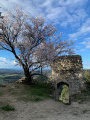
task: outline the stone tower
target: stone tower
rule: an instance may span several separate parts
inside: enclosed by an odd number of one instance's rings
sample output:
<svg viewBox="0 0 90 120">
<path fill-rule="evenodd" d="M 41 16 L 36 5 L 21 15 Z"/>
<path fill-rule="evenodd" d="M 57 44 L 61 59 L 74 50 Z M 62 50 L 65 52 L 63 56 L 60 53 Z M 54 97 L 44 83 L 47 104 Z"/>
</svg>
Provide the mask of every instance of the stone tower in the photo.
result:
<svg viewBox="0 0 90 120">
<path fill-rule="evenodd" d="M 83 71 L 82 60 L 81 56 L 77 55 L 69 55 L 67 56 L 58 57 L 60 58 L 57 60 L 55 60 L 51 66 L 52 70 L 52 75 L 53 77 L 51 78 L 55 78 L 52 80 L 54 80 L 56 99 L 58 99 L 58 93 L 59 95 L 58 90 L 58 86 L 63 83 L 67 84 L 69 87 L 69 95 L 72 96 L 72 95 L 77 93 L 80 92 L 83 87 Z"/>
</svg>

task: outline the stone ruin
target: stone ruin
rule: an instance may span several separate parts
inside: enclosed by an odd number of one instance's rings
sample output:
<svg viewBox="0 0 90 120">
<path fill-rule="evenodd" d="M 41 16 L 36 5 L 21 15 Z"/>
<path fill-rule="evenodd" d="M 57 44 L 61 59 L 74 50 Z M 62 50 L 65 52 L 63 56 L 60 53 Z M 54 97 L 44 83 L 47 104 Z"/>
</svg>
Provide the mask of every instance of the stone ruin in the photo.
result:
<svg viewBox="0 0 90 120">
<path fill-rule="evenodd" d="M 59 59 L 54 61 L 52 65 L 51 64 L 52 72 L 52 76 L 55 89 L 54 95 L 56 99 L 59 99 L 59 89 L 58 89 L 60 85 L 64 84 L 68 86 L 69 88 L 69 96 L 71 96 L 81 91 L 83 87 L 83 71 L 82 60 L 81 56 L 77 55 L 69 55 L 67 56 L 63 56 L 59 57 Z"/>
</svg>

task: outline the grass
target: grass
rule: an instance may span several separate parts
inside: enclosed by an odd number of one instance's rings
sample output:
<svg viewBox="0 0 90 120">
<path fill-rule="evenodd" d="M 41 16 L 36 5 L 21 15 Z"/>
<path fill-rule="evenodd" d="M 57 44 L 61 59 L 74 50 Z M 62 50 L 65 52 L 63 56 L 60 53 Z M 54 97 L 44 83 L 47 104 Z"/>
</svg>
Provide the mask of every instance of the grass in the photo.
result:
<svg viewBox="0 0 90 120">
<path fill-rule="evenodd" d="M 19 79 L 24 76 L 23 72 L 22 71 L 18 71 L 12 70 L 13 71 L 4 70 L 6 71 L 0 70 L 0 84 L 7 84 L 9 82 L 13 82 Z"/>
<path fill-rule="evenodd" d="M 15 108 L 11 106 L 9 104 L 4 106 L 3 105 L 2 110 L 7 111 L 15 111 Z"/>
<path fill-rule="evenodd" d="M 87 92 L 82 92 L 77 94 L 73 96 L 75 101 L 78 101 L 80 103 L 86 102 L 90 102 L 90 92 L 89 91 Z"/>
<path fill-rule="evenodd" d="M 83 110 L 84 111 L 82 111 L 84 115 L 85 113 L 89 111 L 87 110 Z"/>
<path fill-rule="evenodd" d="M 84 76 L 86 88 L 87 91 L 90 91 L 90 70 L 84 70 L 83 73 L 84 71 Z"/>
<path fill-rule="evenodd" d="M 44 99 L 37 97 L 33 100 L 36 102 L 41 101 Z"/>
<path fill-rule="evenodd" d="M 4 93 L 0 92 L 0 96 L 4 95 L 2 94 Z"/>
<path fill-rule="evenodd" d="M 25 96 L 23 97 L 19 97 L 18 99 L 19 101 L 30 102 L 39 102 L 45 100 L 43 97 L 39 97 L 35 96 L 32 97 L 28 96 L 30 97 Z"/>
<path fill-rule="evenodd" d="M 38 75 L 34 77 L 35 82 L 36 81 L 39 81 L 43 82 L 48 80 L 48 77 L 45 75 Z"/>
<path fill-rule="evenodd" d="M 25 102 L 29 101 L 34 102 L 38 102 L 43 100 L 50 99 L 51 98 L 50 94 L 51 96 L 52 91 L 49 84 L 43 82 L 39 82 L 35 84 L 32 84 L 31 86 L 20 84 L 18 86 L 18 83 L 16 84 L 15 89 L 14 88 L 11 92 L 11 95 L 16 96 L 18 97 L 16 98 L 20 101 L 25 101 Z"/>
</svg>

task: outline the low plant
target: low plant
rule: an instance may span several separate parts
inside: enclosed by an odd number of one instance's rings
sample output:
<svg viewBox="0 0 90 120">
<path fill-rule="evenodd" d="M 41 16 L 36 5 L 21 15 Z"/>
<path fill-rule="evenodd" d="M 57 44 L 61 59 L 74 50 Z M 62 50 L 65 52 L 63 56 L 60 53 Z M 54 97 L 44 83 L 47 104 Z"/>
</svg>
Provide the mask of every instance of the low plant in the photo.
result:
<svg viewBox="0 0 90 120">
<path fill-rule="evenodd" d="M 90 71 L 89 70 L 85 70 L 84 75 L 85 80 L 86 78 L 86 82 L 90 83 Z"/>
<path fill-rule="evenodd" d="M 41 81 L 37 82 L 36 82 L 31 85 L 31 86 L 20 84 L 20 86 L 13 90 L 12 90 L 11 94 L 18 97 L 16 98 L 21 101 L 24 101 L 29 102 L 27 101 L 35 102 L 42 101 L 43 100 L 52 98 L 50 95 L 52 94 L 52 90 L 50 84 L 49 84 L 45 82 L 39 82 Z"/>
<path fill-rule="evenodd" d="M 73 95 L 74 100 L 79 102 L 81 104 L 86 101 L 89 101 L 90 103 L 90 92 L 83 91 L 83 92 Z"/>
<path fill-rule="evenodd" d="M 89 111 L 85 109 L 85 110 L 82 111 L 83 113 L 84 114 Z"/>
<path fill-rule="evenodd" d="M 87 90 L 90 91 L 90 70 L 85 70 L 84 73 L 84 77 Z"/>
<path fill-rule="evenodd" d="M 37 77 L 34 77 L 34 81 L 42 81 L 43 82 L 48 80 L 48 77 L 47 76 L 42 74 L 43 75 L 37 75 Z"/>
<path fill-rule="evenodd" d="M 11 106 L 8 104 L 4 106 L 3 105 L 2 110 L 7 111 L 15 111 L 15 108 Z"/>
<path fill-rule="evenodd" d="M 4 93 L 0 92 L 0 96 L 4 95 L 2 94 Z"/>
<path fill-rule="evenodd" d="M 39 97 L 37 97 L 31 100 L 34 102 L 38 102 L 43 100 L 43 98 Z"/>
</svg>

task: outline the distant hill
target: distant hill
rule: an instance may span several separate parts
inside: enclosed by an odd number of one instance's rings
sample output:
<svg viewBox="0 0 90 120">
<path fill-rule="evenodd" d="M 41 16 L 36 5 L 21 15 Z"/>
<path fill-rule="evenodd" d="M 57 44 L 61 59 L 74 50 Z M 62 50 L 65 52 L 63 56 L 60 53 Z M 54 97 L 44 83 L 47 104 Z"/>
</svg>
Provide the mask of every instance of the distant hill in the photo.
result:
<svg viewBox="0 0 90 120">
<path fill-rule="evenodd" d="M 8 69 L 0 68 L 0 71 L 24 71 L 21 69 Z"/>
<path fill-rule="evenodd" d="M 0 85 L 1 87 L 3 83 L 4 84 L 10 83 L 16 81 L 22 77 L 24 76 L 23 71 L 19 70 L 11 69 L 0 69 Z"/>
</svg>

